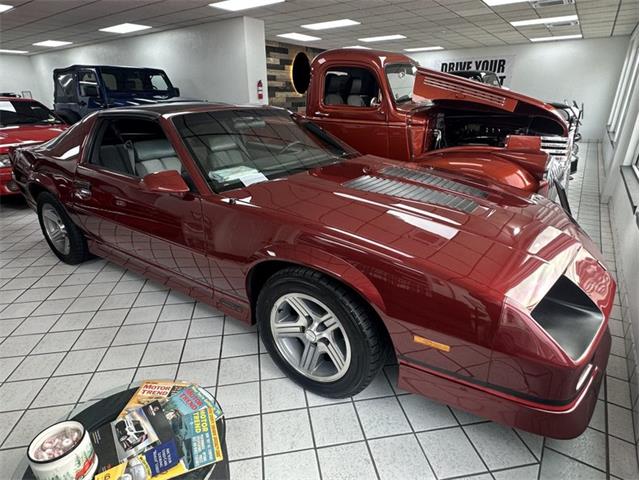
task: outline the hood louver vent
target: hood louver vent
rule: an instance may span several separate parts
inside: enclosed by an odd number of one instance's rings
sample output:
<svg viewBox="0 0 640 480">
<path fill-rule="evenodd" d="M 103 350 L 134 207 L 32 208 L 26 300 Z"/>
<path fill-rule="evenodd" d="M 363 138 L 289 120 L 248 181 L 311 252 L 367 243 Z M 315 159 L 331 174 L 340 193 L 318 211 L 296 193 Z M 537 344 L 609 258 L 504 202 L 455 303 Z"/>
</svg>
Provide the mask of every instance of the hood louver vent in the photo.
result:
<svg viewBox="0 0 640 480">
<path fill-rule="evenodd" d="M 503 96 L 482 91 L 475 88 L 450 81 L 447 81 L 437 78 L 426 77 L 423 84 L 436 88 L 458 94 L 469 100 L 477 99 L 499 108 L 505 107 L 507 99 Z"/>
<path fill-rule="evenodd" d="M 380 171 L 384 175 L 410 180 L 414 182 L 436 187 L 445 190 L 453 191 L 481 198 L 487 198 L 488 193 L 476 188 L 445 178 L 421 171 L 400 167 L 386 167 Z"/>
<path fill-rule="evenodd" d="M 366 175 L 349 181 L 344 184 L 345 187 L 367 192 L 382 194 L 419 202 L 429 203 L 461 211 L 467 213 L 472 213 L 479 205 L 472 200 L 463 197 L 459 197 L 445 193 L 404 182 L 383 178 Z"/>
</svg>

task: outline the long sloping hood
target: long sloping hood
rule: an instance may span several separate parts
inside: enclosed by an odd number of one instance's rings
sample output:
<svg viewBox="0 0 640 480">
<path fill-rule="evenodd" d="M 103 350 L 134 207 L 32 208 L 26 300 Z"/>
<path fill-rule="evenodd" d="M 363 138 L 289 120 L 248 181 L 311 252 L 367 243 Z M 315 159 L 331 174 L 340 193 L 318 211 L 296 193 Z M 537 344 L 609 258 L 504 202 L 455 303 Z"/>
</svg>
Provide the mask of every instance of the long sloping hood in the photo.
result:
<svg viewBox="0 0 640 480">
<path fill-rule="evenodd" d="M 348 161 L 279 180 L 252 185 L 245 190 L 245 197 L 253 206 L 270 209 L 303 224 L 305 229 L 318 236 L 330 237 L 382 256 L 392 261 L 406 263 L 421 271 L 435 271 L 442 279 L 468 281 L 483 284 L 503 294 L 511 290 L 543 265 L 553 265 L 557 275 L 561 274 L 583 245 L 595 251 L 588 239 L 560 208 L 540 196 L 520 197 L 467 178 L 370 157 L 363 157 L 359 160 Z"/>
</svg>

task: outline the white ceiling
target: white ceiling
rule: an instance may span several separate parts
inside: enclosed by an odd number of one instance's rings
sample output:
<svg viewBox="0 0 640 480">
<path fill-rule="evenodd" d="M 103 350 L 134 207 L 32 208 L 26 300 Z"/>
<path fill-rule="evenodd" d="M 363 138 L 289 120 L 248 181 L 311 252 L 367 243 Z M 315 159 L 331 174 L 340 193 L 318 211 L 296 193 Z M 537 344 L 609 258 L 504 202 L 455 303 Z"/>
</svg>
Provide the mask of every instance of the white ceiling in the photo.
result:
<svg viewBox="0 0 640 480">
<path fill-rule="evenodd" d="M 0 49 L 28 50 L 33 54 L 51 49 L 35 47 L 33 43 L 49 39 L 71 41 L 74 46 L 111 40 L 123 36 L 98 31 L 98 29 L 126 22 L 147 24 L 154 28 L 133 35 L 137 35 L 244 15 L 264 19 L 267 39 L 278 40 L 276 34 L 296 32 L 322 37 L 320 41 L 306 43 L 319 48 L 343 47 L 358 44 L 358 38 L 390 34 L 404 34 L 407 39 L 371 44 L 378 48 L 390 50 L 438 45 L 448 49 L 527 43 L 529 38 L 582 33 L 585 39 L 630 34 L 638 22 L 638 0 L 576 0 L 574 5 L 549 6 L 537 9 L 528 3 L 489 7 L 481 0 L 288 0 L 284 3 L 234 13 L 208 7 L 213 0 L 0 0 L 0 3 L 15 5 L 13 9 L 0 14 Z M 510 21 L 566 15 L 577 14 L 581 23 L 577 26 L 559 27 L 550 29 L 545 26 L 512 27 Z M 349 17 L 362 23 L 358 26 L 319 31 L 304 30 L 300 25 Z"/>
</svg>

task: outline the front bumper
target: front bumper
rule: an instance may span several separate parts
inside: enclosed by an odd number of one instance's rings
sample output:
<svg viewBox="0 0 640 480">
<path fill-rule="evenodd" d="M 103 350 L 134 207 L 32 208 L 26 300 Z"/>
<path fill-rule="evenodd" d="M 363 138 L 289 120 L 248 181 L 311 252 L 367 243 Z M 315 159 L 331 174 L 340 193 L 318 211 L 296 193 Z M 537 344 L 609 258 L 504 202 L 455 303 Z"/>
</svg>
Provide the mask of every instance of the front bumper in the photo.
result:
<svg viewBox="0 0 640 480">
<path fill-rule="evenodd" d="M 17 195 L 21 193 L 19 187 L 15 182 L 12 176 L 12 167 L 0 167 L 0 196 Z"/>
<path fill-rule="evenodd" d="M 590 421 L 598 398 L 598 394 L 607 363 L 611 345 L 611 337 L 607 328 L 592 358 L 593 368 L 578 395 L 569 403 L 561 405 L 541 403 L 514 396 L 492 388 L 488 385 L 474 384 L 458 378 L 454 378 L 427 368 L 400 360 L 399 379 L 399 388 L 419 394 L 479 416 L 513 427 L 537 434 L 560 439 L 574 438 L 583 433 Z"/>
</svg>

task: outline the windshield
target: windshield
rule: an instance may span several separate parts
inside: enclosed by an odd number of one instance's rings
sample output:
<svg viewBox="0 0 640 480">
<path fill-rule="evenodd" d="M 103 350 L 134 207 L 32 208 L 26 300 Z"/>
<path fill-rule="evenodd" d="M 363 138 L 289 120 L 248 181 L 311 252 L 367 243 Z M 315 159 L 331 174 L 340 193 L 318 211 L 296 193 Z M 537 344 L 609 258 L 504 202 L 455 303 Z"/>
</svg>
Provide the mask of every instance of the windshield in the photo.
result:
<svg viewBox="0 0 640 480">
<path fill-rule="evenodd" d="M 291 114 L 285 110 L 257 109 L 235 109 L 186 114 L 175 118 L 174 124 L 214 191 L 220 192 L 260 182 L 288 176 L 317 167 L 328 165 L 358 153 L 310 122 L 294 120 Z"/>
<path fill-rule="evenodd" d="M 108 91 L 127 92 L 152 92 L 167 93 L 172 87 L 168 78 L 164 72 L 159 70 L 106 67 L 102 67 L 100 70 L 104 85 Z"/>
<path fill-rule="evenodd" d="M 395 64 L 393 65 L 388 65 L 385 69 L 389 85 L 394 99 L 396 103 L 400 103 L 411 100 L 415 79 L 416 67 L 411 64 Z"/>
<path fill-rule="evenodd" d="M 54 116 L 52 112 L 40 103 L 33 101 L 15 100 L 17 101 L 7 100 L 0 100 L 0 126 L 32 124 L 58 124 L 62 122 Z"/>
</svg>

